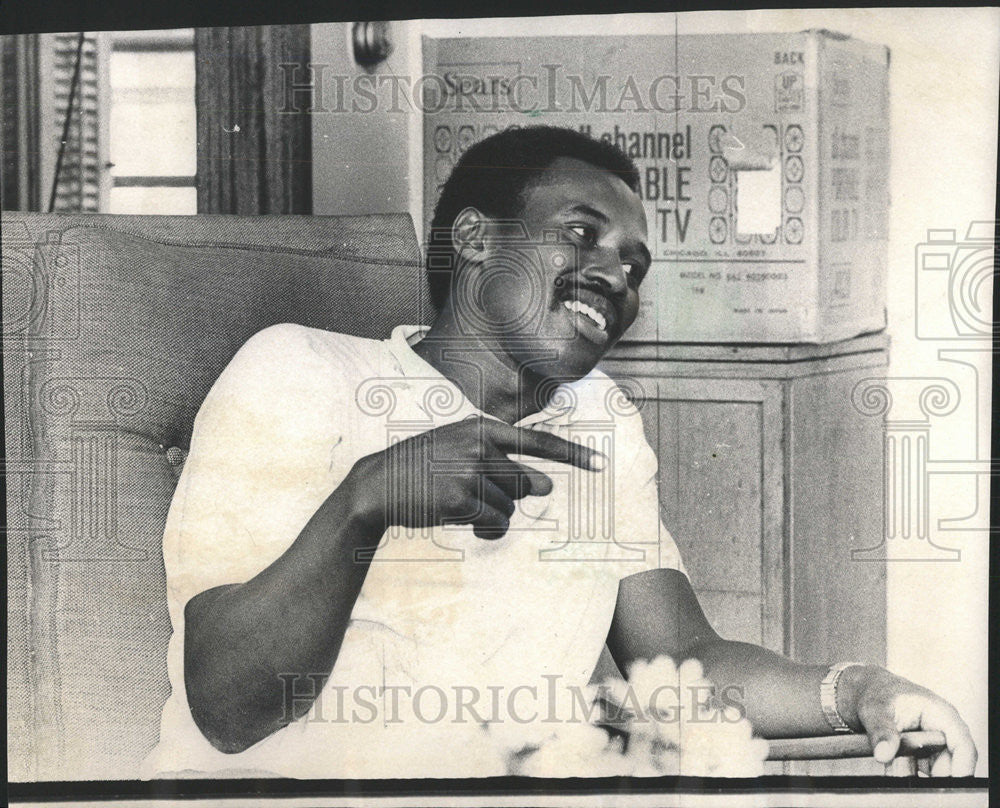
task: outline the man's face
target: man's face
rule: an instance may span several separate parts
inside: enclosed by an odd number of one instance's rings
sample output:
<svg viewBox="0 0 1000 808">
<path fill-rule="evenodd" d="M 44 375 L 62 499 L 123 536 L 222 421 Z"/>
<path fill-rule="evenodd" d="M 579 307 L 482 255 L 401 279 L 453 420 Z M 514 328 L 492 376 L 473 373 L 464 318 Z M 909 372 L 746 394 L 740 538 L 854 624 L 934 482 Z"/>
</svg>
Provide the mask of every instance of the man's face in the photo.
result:
<svg viewBox="0 0 1000 808">
<path fill-rule="evenodd" d="M 464 297 L 476 312 L 478 330 L 488 330 L 514 362 L 542 377 L 563 380 L 585 376 L 636 319 L 639 303 L 638 288 L 650 265 L 645 214 L 639 199 L 618 176 L 576 159 L 559 157 L 525 193 L 523 209 L 518 222 L 493 222 L 484 259 Z"/>
</svg>

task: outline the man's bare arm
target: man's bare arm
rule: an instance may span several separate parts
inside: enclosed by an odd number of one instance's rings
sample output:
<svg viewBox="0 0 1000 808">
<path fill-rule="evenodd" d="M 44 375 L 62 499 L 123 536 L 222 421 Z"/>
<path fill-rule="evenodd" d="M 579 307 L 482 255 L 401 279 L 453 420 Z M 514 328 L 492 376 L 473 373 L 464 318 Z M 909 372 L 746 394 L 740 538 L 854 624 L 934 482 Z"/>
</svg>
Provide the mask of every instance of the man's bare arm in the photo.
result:
<svg viewBox="0 0 1000 808">
<path fill-rule="evenodd" d="M 309 709 L 309 699 L 290 700 L 282 675 L 315 677 L 306 686 L 318 691 L 332 669 L 370 563 L 355 557 L 355 550 L 376 545 L 384 529 L 373 513 L 359 510 L 358 479 L 349 475 L 315 513 L 291 547 L 271 565 L 248 582 L 214 588 L 191 598 L 185 609 L 184 671 L 187 695 L 193 718 L 207 739 L 221 752 L 241 752 L 297 718 Z"/>
<path fill-rule="evenodd" d="M 609 649 L 623 672 L 633 660 L 665 654 L 677 660 L 694 657 L 702 663 L 706 675 L 719 688 L 734 687 L 741 696 L 746 715 L 758 735 L 765 737 L 791 737 L 829 734 L 831 730 L 820 705 L 820 684 L 829 666 L 803 665 L 758 646 L 720 638 L 708 623 L 686 576 L 674 570 L 654 570 L 631 576 L 621 581 L 616 609 L 608 639 Z M 856 731 L 868 733 L 877 758 L 888 763 L 898 750 L 900 730 L 933 729 L 945 732 L 948 748 L 935 762 L 932 774 L 972 775 L 977 755 L 968 728 L 953 707 L 936 695 L 875 665 L 845 669 L 837 689 L 837 708 L 846 722 Z"/>
</svg>

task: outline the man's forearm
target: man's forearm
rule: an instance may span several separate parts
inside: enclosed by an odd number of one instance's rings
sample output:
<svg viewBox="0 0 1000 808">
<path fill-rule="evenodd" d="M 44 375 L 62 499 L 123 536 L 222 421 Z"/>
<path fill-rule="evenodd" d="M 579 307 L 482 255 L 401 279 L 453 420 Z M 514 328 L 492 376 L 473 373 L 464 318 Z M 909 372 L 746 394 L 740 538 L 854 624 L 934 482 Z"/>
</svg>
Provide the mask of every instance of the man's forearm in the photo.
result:
<svg viewBox="0 0 1000 808">
<path fill-rule="evenodd" d="M 734 702 L 736 693 L 756 733 L 764 737 L 791 737 L 829 734 L 832 730 L 822 711 L 820 699 L 820 685 L 828 670 L 827 666 L 803 665 L 756 645 L 714 638 L 688 649 L 688 655 L 701 660 L 706 676 L 720 689 L 726 688 L 730 700 Z M 864 668 L 846 670 L 838 687 L 838 708 L 849 725 L 856 729 L 860 727 L 852 708 L 856 700 L 854 692 Z"/>
<path fill-rule="evenodd" d="M 317 693 L 335 663 L 352 611 L 370 564 L 356 557 L 355 550 L 376 545 L 385 525 L 355 507 L 356 498 L 349 478 L 320 507 L 286 553 L 248 582 L 214 589 L 192 598 L 185 610 L 185 680 L 191 713 L 205 736 L 221 751 L 240 752 L 308 711 L 311 700 L 302 696 L 303 691 Z M 294 699 L 288 689 L 288 682 L 294 683 Z"/>
</svg>

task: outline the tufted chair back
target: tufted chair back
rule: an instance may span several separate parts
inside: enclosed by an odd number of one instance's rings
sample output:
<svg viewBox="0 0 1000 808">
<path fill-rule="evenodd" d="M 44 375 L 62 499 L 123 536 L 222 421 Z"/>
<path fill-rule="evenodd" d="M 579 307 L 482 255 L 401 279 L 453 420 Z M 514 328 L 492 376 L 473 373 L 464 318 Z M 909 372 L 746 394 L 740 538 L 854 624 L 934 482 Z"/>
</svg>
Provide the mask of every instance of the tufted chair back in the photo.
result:
<svg viewBox="0 0 1000 808">
<path fill-rule="evenodd" d="M 3 341 L 9 584 L 8 634 L 9 778 L 16 780 L 130 779 L 157 738 L 160 711 L 169 691 L 164 660 L 169 633 L 161 543 L 178 464 L 189 445 L 194 418 L 210 387 L 237 350 L 252 334 L 274 323 L 289 322 L 381 339 L 399 322 L 426 322 L 429 311 L 417 240 L 409 216 L 313 217 L 182 217 L 80 216 L 4 213 L 3 218 Z"/>
</svg>

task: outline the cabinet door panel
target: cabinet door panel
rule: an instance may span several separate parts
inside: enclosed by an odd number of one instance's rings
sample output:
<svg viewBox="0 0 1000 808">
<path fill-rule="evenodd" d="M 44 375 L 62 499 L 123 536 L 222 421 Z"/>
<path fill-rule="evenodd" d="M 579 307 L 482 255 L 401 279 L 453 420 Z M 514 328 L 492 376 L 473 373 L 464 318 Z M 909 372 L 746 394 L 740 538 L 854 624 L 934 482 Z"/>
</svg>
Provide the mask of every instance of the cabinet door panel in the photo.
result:
<svg viewBox="0 0 1000 808">
<path fill-rule="evenodd" d="M 660 464 L 660 501 L 664 522 L 677 542 L 696 590 L 704 589 L 761 592 L 762 491 L 761 414 L 758 402 L 696 401 L 677 399 L 647 400 L 644 413 L 648 439 L 657 452 Z"/>
<path fill-rule="evenodd" d="M 624 365 L 616 376 L 640 404 L 646 435 L 659 460 L 659 492 L 663 521 L 676 540 L 696 592 L 717 602 L 719 593 L 742 593 L 738 609 L 710 606 L 706 610 L 725 636 L 761 643 L 777 652 L 785 651 L 785 628 L 783 623 L 784 543 L 782 468 L 782 412 L 780 383 L 738 379 L 701 378 L 681 376 L 653 378 Z"/>
</svg>

